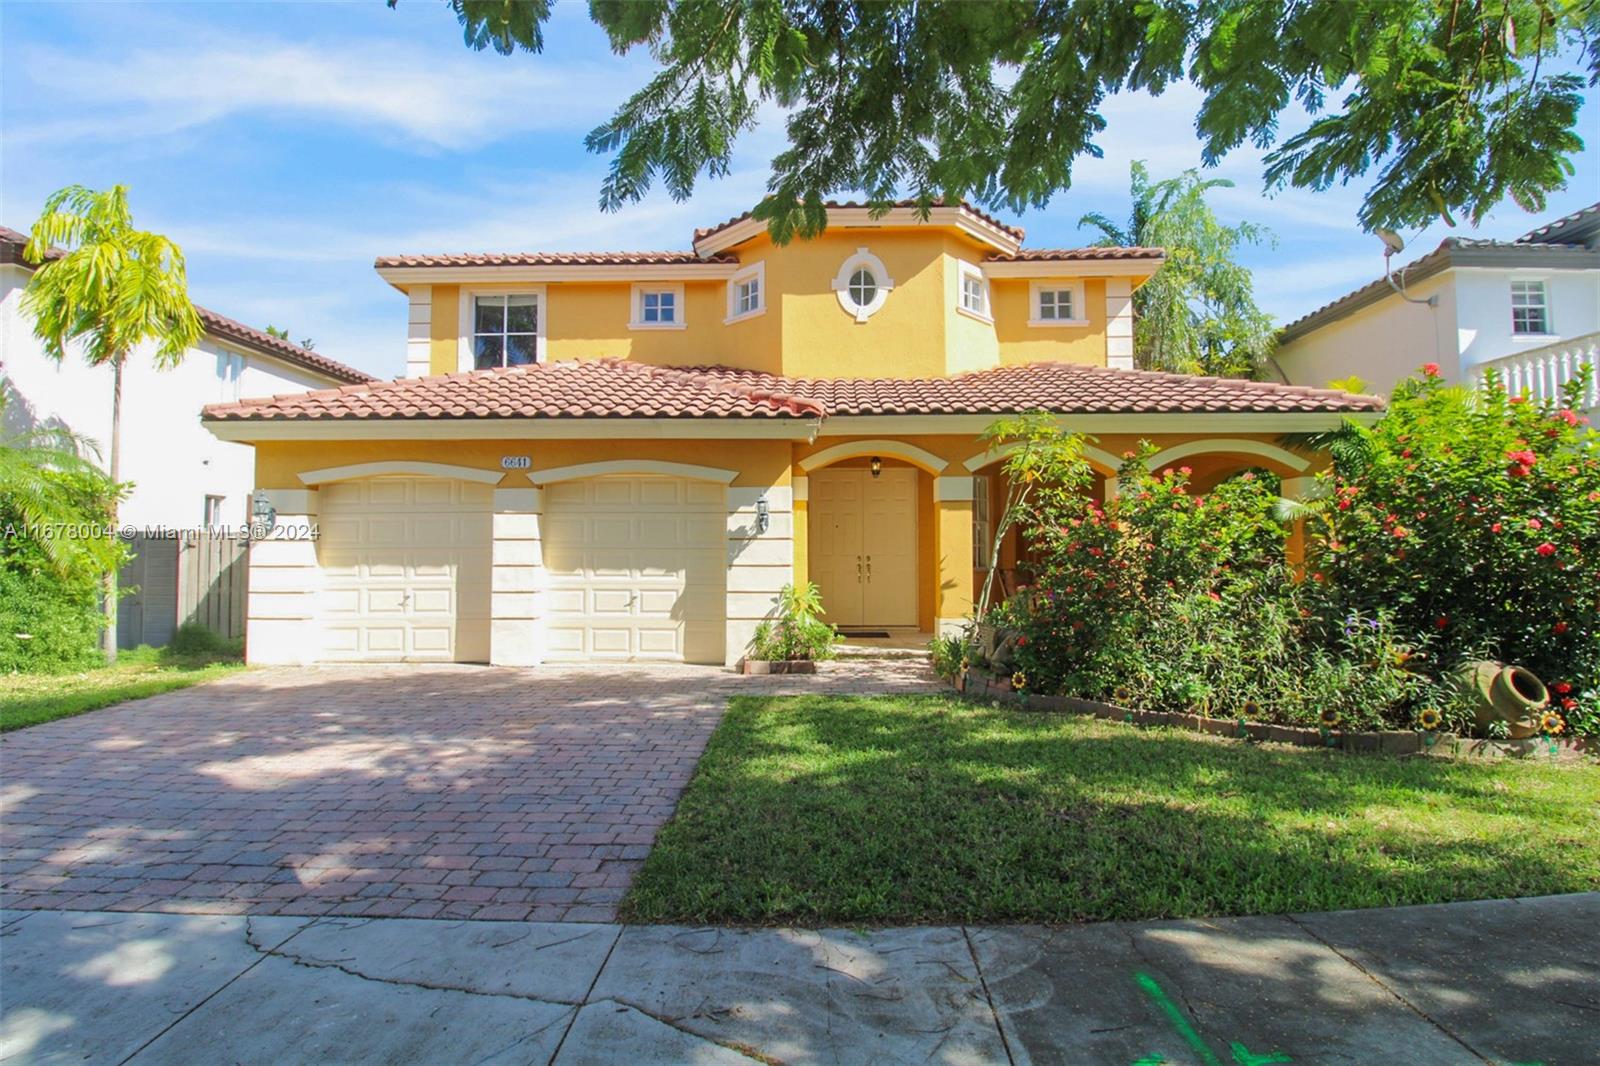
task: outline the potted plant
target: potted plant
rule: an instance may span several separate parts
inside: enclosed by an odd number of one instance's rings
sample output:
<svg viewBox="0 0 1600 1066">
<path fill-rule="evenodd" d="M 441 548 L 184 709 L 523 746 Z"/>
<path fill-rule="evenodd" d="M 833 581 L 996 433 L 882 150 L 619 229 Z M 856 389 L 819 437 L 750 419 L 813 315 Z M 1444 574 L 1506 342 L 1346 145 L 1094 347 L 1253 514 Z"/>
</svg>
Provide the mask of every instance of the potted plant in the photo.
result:
<svg viewBox="0 0 1600 1066">
<path fill-rule="evenodd" d="M 744 674 L 815 673 L 817 661 L 833 658 L 838 634 L 834 627 L 819 620 L 822 610 L 819 588 L 808 581 L 804 586 L 787 585 L 780 591 L 777 616 L 759 623 L 743 665 Z"/>
</svg>

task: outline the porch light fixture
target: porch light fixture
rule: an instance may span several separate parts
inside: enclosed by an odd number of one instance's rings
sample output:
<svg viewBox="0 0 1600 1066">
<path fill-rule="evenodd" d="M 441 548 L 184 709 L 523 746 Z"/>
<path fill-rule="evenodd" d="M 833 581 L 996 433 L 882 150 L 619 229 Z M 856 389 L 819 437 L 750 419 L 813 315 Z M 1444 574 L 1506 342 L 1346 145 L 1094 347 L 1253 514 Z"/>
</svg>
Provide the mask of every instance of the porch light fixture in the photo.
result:
<svg viewBox="0 0 1600 1066">
<path fill-rule="evenodd" d="M 876 456 L 872 456 L 870 460 L 870 469 L 872 478 L 878 478 L 882 470 L 882 461 L 880 457 Z"/>
<path fill-rule="evenodd" d="M 770 505 L 766 495 L 761 495 L 756 502 L 756 529 L 758 534 L 765 534 L 770 526 Z"/>
</svg>

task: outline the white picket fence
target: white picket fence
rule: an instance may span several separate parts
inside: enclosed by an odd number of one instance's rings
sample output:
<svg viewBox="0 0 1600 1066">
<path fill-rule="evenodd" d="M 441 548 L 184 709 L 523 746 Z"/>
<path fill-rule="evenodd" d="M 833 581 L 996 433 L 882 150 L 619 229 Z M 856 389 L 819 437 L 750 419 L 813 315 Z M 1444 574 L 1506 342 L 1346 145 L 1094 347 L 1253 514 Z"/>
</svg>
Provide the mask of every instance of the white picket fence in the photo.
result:
<svg viewBox="0 0 1600 1066">
<path fill-rule="evenodd" d="M 1478 387 L 1482 387 L 1486 371 L 1496 370 L 1510 395 L 1525 395 L 1535 402 L 1561 397 L 1564 386 L 1577 377 L 1580 367 L 1588 366 L 1592 371 L 1585 392 L 1578 404 L 1578 409 L 1591 413 L 1600 412 L 1600 382 L 1595 378 L 1600 372 L 1600 332 L 1594 332 L 1535 349 L 1502 357 L 1471 368 L 1472 379 Z"/>
</svg>

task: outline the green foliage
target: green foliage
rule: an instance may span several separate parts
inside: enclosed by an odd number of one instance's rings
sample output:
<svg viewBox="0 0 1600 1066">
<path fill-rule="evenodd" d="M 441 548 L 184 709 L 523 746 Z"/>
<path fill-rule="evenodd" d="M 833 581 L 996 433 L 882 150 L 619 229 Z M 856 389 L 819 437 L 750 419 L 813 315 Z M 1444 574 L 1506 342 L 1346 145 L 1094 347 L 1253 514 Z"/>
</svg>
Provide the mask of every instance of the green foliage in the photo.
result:
<svg viewBox="0 0 1600 1066">
<path fill-rule="evenodd" d="M 311 338 L 304 338 L 297 342 L 291 340 L 290 334 L 287 329 L 268 324 L 264 328 L 264 332 L 273 337 L 294 344 L 305 350 L 315 350 L 315 341 Z"/>
<path fill-rule="evenodd" d="M 762 621 L 752 639 L 748 657 L 758 661 L 825 660 L 833 657 L 838 634 L 834 627 L 821 621 L 822 608 L 819 588 L 808 581 L 804 586 L 786 585 L 780 592 L 777 619 Z"/>
<path fill-rule="evenodd" d="M 1142 368 L 1227 376 L 1251 376 L 1274 347 L 1274 332 L 1270 317 L 1254 304 L 1252 274 L 1234 258 L 1242 245 L 1272 241 L 1270 232 L 1253 223 L 1224 226 L 1205 199 L 1208 190 L 1234 184 L 1224 179 L 1203 179 L 1192 169 L 1177 177 L 1153 183 L 1142 160 L 1132 163 L 1131 194 L 1133 209 L 1125 228 L 1098 214 L 1083 215 L 1079 224 L 1099 228 L 1105 245 L 1134 245 L 1165 248 L 1167 257 L 1160 270 L 1134 293 L 1136 316 L 1135 353 Z"/>
<path fill-rule="evenodd" d="M 966 197 L 991 207 L 1038 208 L 1071 185 L 1073 164 L 1107 125 L 1099 110 L 1107 95 L 1128 89 L 1159 93 L 1186 79 L 1204 95 L 1195 123 L 1209 166 L 1243 143 L 1266 150 L 1268 185 L 1321 189 L 1375 174 L 1358 217 L 1363 226 L 1403 229 L 1462 212 L 1477 222 L 1506 197 L 1533 212 L 1572 175 L 1584 79 L 1566 67 L 1586 63 L 1592 84 L 1600 70 L 1600 12 L 1576 0 L 1399 0 L 1284 4 L 1239 0 L 1061 0 L 1051 3 L 920 3 L 915 0 L 850 0 L 821 4 L 795 0 L 593 0 L 589 10 L 618 53 L 648 48 L 658 71 L 587 141 L 591 150 L 613 154 L 600 202 L 608 209 L 641 199 L 658 178 L 675 198 L 686 199 L 701 175 L 726 176 L 737 137 L 751 128 L 763 103 L 787 107 L 788 147 L 773 160 L 768 196 L 756 209 L 779 241 L 821 230 L 822 204 L 830 194 L 858 191 L 880 206 L 902 192 L 923 204 Z M 447 0 L 473 49 L 542 51 L 549 0 Z M 1319 116 L 1308 129 L 1278 144 L 1280 115 L 1293 103 Z M 1345 89 L 1342 100 L 1328 101 L 1330 86 Z"/>
<path fill-rule="evenodd" d="M 987 611 L 993 592 L 1001 547 L 1007 532 L 1030 513 L 1034 494 L 1044 486 L 1053 486 L 1058 490 L 1082 489 L 1091 479 L 1091 472 L 1082 459 L 1083 435 L 1062 433 L 1057 427 L 1055 417 L 1042 412 L 1031 412 L 997 419 L 979 438 L 990 452 L 1008 451 L 1004 464 L 1007 495 L 1000 512 L 988 550 L 989 562 L 977 606 L 979 617 Z"/>
<path fill-rule="evenodd" d="M 24 256 L 37 267 L 24 294 L 22 307 L 34 321 L 35 333 L 53 359 L 65 359 L 68 342 L 79 341 L 89 365 L 117 362 L 142 343 L 152 342 L 157 365 L 174 366 L 203 333 L 201 322 L 187 294 L 185 261 L 178 246 L 161 235 L 133 229 L 125 185 L 100 193 L 75 184 L 51 194 L 34 226 Z M 64 254 L 51 259 L 50 252 L 64 249 Z"/>
<path fill-rule="evenodd" d="M 1420 704 L 1438 705 L 1442 697 L 1425 673 L 1416 670 L 1418 648 L 1404 641 L 1386 613 L 1340 615 L 1332 621 L 1309 610 L 1284 556 L 1286 536 L 1274 483 L 1249 472 L 1224 481 L 1203 496 L 1190 492 L 1188 467 L 1151 472 L 1144 465 L 1153 447 L 1126 456 L 1116 498 L 1103 506 L 1075 489 L 1042 487 L 1027 534 L 1037 554 L 1036 582 L 993 612 L 991 622 L 1017 634 L 1015 659 L 1031 690 L 1098 698 L 1140 708 L 1316 726 L 1326 713 L 1343 728 L 1407 727 Z"/>
<path fill-rule="evenodd" d="M 119 488 L 79 453 L 89 445 L 63 430 L 36 429 L 0 439 L 0 672 L 54 670 L 79 667 L 99 661 L 95 646 L 105 624 L 100 611 L 101 578 L 124 563 L 127 546 L 112 537 L 95 535 L 110 527 Z"/>
<path fill-rule="evenodd" d="M 1399 385 L 1385 417 L 1371 429 L 1350 425 L 1331 445 L 1335 469 L 1321 479 L 1322 498 L 1308 507 L 1310 596 L 1316 611 L 1332 616 L 1386 610 L 1405 642 L 1431 645 L 1440 675 L 1463 657 L 1489 656 L 1526 666 L 1551 686 L 1573 731 L 1595 732 L 1600 724 L 1600 452 L 1600 437 L 1575 410 L 1587 377 L 1573 383 L 1564 404 L 1537 405 L 1508 395 L 1497 379 L 1482 393 L 1446 386 L 1431 363 L 1420 377 Z"/>
<path fill-rule="evenodd" d="M 198 622 L 188 622 L 178 627 L 171 640 L 163 651 L 175 659 L 235 658 L 242 655 L 243 643 L 241 638 L 227 638 Z"/>
<path fill-rule="evenodd" d="M 946 680 L 952 680 L 961 672 L 968 658 L 969 648 L 967 640 L 960 636 L 948 635 L 933 638 L 928 645 L 931 665 L 937 676 Z"/>
</svg>

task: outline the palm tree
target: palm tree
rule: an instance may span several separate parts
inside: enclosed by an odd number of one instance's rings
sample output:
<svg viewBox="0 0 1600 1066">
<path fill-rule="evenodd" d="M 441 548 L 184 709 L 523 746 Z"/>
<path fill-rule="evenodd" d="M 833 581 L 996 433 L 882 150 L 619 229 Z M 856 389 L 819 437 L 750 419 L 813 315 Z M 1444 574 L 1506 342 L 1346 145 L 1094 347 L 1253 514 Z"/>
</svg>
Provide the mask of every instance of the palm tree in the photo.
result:
<svg viewBox="0 0 1600 1066">
<path fill-rule="evenodd" d="M 180 248 L 164 236 L 133 229 L 125 185 L 101 193 L 75 184 L 51 194 L 33 227 L 24 257 L 38 266 L 22 299 L 22 309 L 33 317 L 35 333 L 53 359 L 64 360 L 69 343 L 78 342 L 89 365 L 111 365 L 113 375 L 112 420 L 107 471 L 112 482 L 119 482 L 122 377 L 125 360 L 141 343 L 154 342 L 153 358 L 160 368 L 175 366 L 203 333 L 200 319 L 188 297 L 185 264 Z M 101 643 L 108 662 L 116 659 L 116 571 L 113 567 L 104 578 L 105 631 Z M 116 523 L 114 502 L 110 521 Z"/>
<path fill-rule="evenodd" d="M 1165 248 L 1168 257 L 1160 271 L 1134 293 L 1136 357 L 1141 368 L 1205 374 L 1250 375 L 1271 352 L 1274 335 L 1271 320 L 1254 302 L 1251 273 L 1234 259 L 1240 245 L 1272 240 L 1270 232 L 1251 222 L 1223 226 L 1205 199 L 1210 190 L 1233 186 L 1227 179 L 1202 179 L 1194 169 L 1164 181 L 1152 182 L 1143 161 L 1133 162 L 1130 186 L 1132 207 L 1126 227 L 1097 212 L 1080 217 L 1079 225 L 1100 230 L 1100 245 L 1139 245 Z"/>
</svg>

